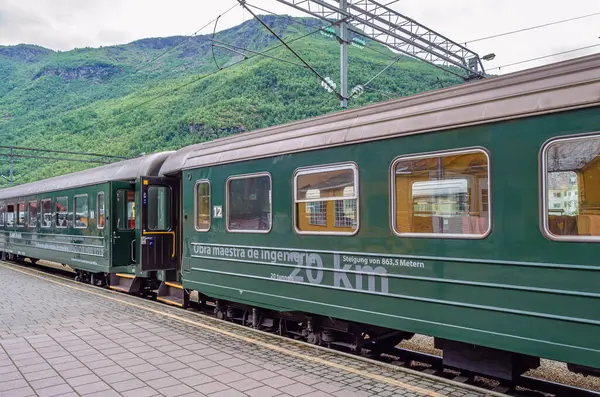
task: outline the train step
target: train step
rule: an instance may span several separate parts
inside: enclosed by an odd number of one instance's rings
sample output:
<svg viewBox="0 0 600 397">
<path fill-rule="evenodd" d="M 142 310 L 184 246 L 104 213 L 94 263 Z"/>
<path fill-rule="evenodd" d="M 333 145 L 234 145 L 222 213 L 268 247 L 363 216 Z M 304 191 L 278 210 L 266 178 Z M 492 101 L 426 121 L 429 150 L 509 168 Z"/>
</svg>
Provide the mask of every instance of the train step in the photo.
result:
<svg viewBox="0 0 600 397">
<path fill-rule="evenodd" d="M 127 293 L 136 293 L 140 291 L 142 286 L 142 280 L 134 275 L 122 273 L 114 273 L 110 275 L 110 287 L 111 289 Z"/>
<path fill-rule="evenodd" d="M 189 296 L 181 284 L 175 282 L 165 281 L 161 283 L 158 289 L 156 299 L 161 302 L 176 306 L 186 308 L 189 298 Z"/>
</svg>

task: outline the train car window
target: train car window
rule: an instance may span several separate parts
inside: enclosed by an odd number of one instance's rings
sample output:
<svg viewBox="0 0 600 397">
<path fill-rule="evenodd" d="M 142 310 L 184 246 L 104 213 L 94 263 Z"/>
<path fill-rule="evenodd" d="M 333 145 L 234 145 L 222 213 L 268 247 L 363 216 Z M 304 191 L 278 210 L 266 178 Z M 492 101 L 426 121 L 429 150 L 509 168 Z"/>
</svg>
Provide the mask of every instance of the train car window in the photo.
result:
<svg viewBox="0 0 600 397">
<path fill-rule="evenodd" d="M 206 180 L 198 181 L 195 186 L 195 229 L 198 231 L 209 231 L 211 224 L 210 199 L 210 182 Z"/>
<path fill-rule="evenodd" d="M 74 197 L 74 206 L 73 223 L 75 228 L 87 228 L 89 219 L 88 200 L 88 194 L 80 195 Z"/>
<path fill-rule="evenodd" d="M 66 228 L 68 225 L 68 197 L 57 197 L 56 200 L 56 228 Z"/>
<path fill-rule="evenodd" d="M 0 205 L 0 226 L 4 226 L 5 224 L 5 218 L 6 206 L 4 205 Z"/>
<path fill-rule="evenodd" d="M 104 192 L 100 192 L 97 196 L 97 228 L 100 229 L 104 229 L 105 227 L 105 196 Z"/>
<path fill-rule="evenodd" d="M 227 214 L 227 229 L 231 232 L 264 233 L 268 233 L 271 229 L 272 223 L 272 202 L 271 179 L 269 174 L 262 173 L 260 174 L 230 177 L 227 181 L 227 206 L 226 210 Z"/>
<path fill-rule="evenodd" d="M 37 201 L 32 201 L 30 202 L 29 203 L 29 227 L 34 228 L 37 226 L 38 203 Z"/>
<path fill-rule="evenodd" d="M 491 226 L 491 218 L 489 160 L 487 153 L 479 149 L 471 149 L 451 152 L 401 157 L 394 161 L 391 168 L 392 219 L 393 231 L 399 236 L 466 238 L 482 238 L 489 234 Z"/>
<path fill-rule="evenodd" d="M 135 207 L 135 192 L 132 190 L 117 190 L 117 228 L 120 230 L 133 230 L 135 227 L 136 210 Z"/>
<path fill-rule="evenodd" d="M 25 226 L 26 222 L 26 204 L 24 203 L 18 203 L 17 206 L 17 217 L 16 222 L 17 220 L 17 226 L 21 227 Z"/>
<path fill-rule="evenodd" d="M 52 225 L 52 206 L 51 199 L 43 199 L 41 202 L 41 217 L 40 221 L 42 229 L 43 228 L 50 228 Z"/>
<path fill-rule="evenodd" d="M 11 204 L 9 204 L 8 206 L 7 204 L 6 219 L 6 226 L 10 227 L 14 226 L 15 220 L 15 206 Z"/>
<path fill-rule="evenodd" d="M 600 186 L 597 181 L 600 177 L 600 135 L 555 139 L 546 144 L 542 151 L 543 193 L 543 232 L 549 238 L 556 240 L 600 241 Z"/>
<path fill-rule="evenodd" d="M 295 224 L 296 232 L 302 234 L 336 234 L 353 235 L 359 230 L 359 207 L 358 170 L 355 164 L 341 164 L 336 165 L 313 167 L 297 170 L 294 177 L 295 195 Z"/>
<path fill-rule="evenodd" d="M 147 193 L 148 197 L 147 212 L 148 219 L 147 224 L 148 230 L 155 231 L 162 231 L 169 230 L 171 225 L 170 219 L 171 209 L 171 189 L 167 186 L 150 186 Z"/>
</svg>

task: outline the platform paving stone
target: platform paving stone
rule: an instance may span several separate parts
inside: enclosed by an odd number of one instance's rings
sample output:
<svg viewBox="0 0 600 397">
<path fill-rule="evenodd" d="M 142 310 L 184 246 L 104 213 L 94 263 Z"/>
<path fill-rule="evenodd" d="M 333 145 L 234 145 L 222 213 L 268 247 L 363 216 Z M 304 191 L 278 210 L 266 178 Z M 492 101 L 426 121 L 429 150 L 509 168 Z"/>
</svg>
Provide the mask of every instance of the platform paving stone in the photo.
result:
<svg viewBox="0 0 600 397">
<path fill-rule="evenodd" d="M 402 387 L 402 383 L 454 397 L 479 397 L 485 394 L 455 385 L 424 378 L 418 375 L 359 360 L 322 349 L 311 348 L 292 341 L 242 328 L 189 312 L 126 295 L 40 274 L 23 274 L 29 270 L 0 262 L 0 397 L 36 396 L 41 397 L 67 396 L 104 397 L 120 396 L 143 397 L 163 396 L 256 397 L 357 397 L 420 396 L 425 395 Z M 365 375 L 365 373 L 382 376 L 400 383 L 384 382 Z M 159 313 L 166 313 L 202 325 L 196 326 Z M 312 356 L 335 365 L 326 365 L 303 357 Z M 224 333 L 240 334 L 244 339 L 234 338 Z"/>
</svg>

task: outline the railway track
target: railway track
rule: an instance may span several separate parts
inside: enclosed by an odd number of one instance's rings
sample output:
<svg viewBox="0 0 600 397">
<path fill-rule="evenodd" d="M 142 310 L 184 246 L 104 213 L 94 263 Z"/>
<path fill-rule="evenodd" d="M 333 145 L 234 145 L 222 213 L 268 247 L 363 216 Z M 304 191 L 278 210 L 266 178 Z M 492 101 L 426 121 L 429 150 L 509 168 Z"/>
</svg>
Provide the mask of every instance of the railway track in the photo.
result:
<svg viewBox="0 0 600 397">
<path fill-rule="evenodd" d="M 341 346 L 331 346 L 326 348 L 342 353 L 349 354 L 355 357 L 379 362 L 412 370 L 432 379 L 445 379 L 465 385 L 473 386 L 484 391 L 489 391 L 515 397 L 600 397 L 600 392 L 525 375 L 521 376 L 516 382 L 512 383 L 490 378 L 476 373 L 469 373 L 443 365 L 442 357 L 436 355 L 405 348 L 396 347 L 382 351 L 372 351 L 367 344 L 361 353 L 355 353 Z M 45 265 L 17 262 L 8 262 L 14 265 L 28 269 L 35 269 L 41 272 L 74 281 L 75 273 L 68 268 L 57 265 Z M 207 316 L 216 321 L 232 322 L 231 321 L 218 319 L 213 313 L 214 306 L 209 305 L 201 306 L 194 301 L 186 311 L 191 311 L 203 316 Z M 297 335 L 281 335 L 296 340 L 302 339 Z M 152 298 L 152 296 L 136 296 L 141 299 Z M 273 334 L 274 332 L 259 330 L 258 331 Z M 104 288 L 95 286 L 95 288 Z"/>
</svg>

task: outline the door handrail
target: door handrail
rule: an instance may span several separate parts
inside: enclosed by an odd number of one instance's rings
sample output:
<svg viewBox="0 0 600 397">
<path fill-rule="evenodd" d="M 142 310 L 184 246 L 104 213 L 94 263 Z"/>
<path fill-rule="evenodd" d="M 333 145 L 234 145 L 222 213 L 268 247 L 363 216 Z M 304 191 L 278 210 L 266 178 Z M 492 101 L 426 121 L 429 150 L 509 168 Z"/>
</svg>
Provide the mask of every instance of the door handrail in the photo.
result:
<svg viewBox="0 0 600 397">
<path fill-rule="evenodd" d="M 175 251 L 176 245 L 175 232 L 173 231 L 164 231 L 152 232 L 142 231 L 142 236 L 147 235 L 163 235 L 168 234 L 172 235 L 173 245 L 172 253 L 171 257 L 175 259 Z"/>
<path fill-rule="evenodd" d="M 136 239 L 133 239 L 131 242 L 131 255 L 132 263 L 136 263 L 135 256 L 135 244 Z"/>
</svg>

